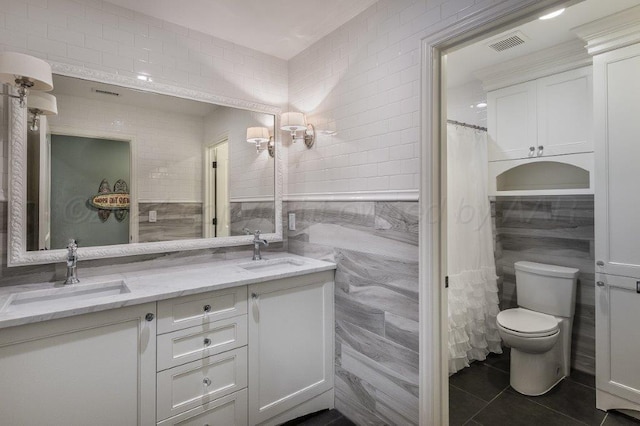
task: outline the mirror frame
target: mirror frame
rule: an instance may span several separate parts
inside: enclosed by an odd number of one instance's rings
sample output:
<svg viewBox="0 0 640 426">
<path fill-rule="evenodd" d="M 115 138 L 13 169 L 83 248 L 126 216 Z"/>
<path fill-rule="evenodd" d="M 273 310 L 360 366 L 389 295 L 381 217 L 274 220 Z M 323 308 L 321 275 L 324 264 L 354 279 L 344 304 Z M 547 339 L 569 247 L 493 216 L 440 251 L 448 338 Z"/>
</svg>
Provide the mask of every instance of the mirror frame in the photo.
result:
<svg viewBox="0 0 640 426">
<path fill-rule="evenodd" d="M 8 253 L 7 266 L 19 266 L 63 262 L 66 258 L 67 249 L 36 251 L 26 251 L 26 244 L 27 117 L 27 108 L 20 108 L 18 99 L 9 99 L 8 106 L 8 211 L 7 239 Z M 281 109 L 275 106 L 237 99 L 161 83 L 142 81 L 134 78 L 62 63 L 50 62 L 53 73 L 88 80 L 171 96 L 274 115 L 274 138 L 276 146 L 274 161 L 274 190 L 275 232 L 262 235 L 270 242 L 279 242 L 283 240 L 282 207 L 282 191 L 284 168 L 281 152 L 282 147 L 278 132 Z M 219 248 L 252 244 L 253 236 L 244 236 L 223 237 L 177 240 L 157 242 L 134 243 L 106 246 L 84 247 L 78 248 L 78 260 L 98 259 L 213 248 Z"/>
</svg>

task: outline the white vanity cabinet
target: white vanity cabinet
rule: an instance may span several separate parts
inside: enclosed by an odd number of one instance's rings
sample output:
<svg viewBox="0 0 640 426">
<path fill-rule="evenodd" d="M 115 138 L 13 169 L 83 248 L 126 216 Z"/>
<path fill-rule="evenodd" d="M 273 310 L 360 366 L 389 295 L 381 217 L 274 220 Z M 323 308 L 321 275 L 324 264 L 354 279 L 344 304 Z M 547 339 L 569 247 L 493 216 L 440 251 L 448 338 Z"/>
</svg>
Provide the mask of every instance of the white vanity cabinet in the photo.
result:
<svg viewBox="0 0 640 426">
<path fill-rule="evenodd" d="M 158 302 L 157 371 L 157 420 L 159 425 L 203 424 L 205 420 L 211 424 L 242 426 L 247 425 L 247 286 L 238 287 L 166 300 Z"/>
<path fill-rule="evenodd" d="M 155 417 L 155 371 L 156 339 L 155 302 L 134 306 L 3 329 L 0 333 L 0 378 L 4 391 L 0 400 L 0 423 L 8 425 L 105 425 L 153 425 Z"/>
<path fill-rule="evenodd" d="M 311 412 L 333 407 L 334 345 L 333 333 L 334 321 L 333 270 L 257 284 L 249 286 L 249 424 L 278 424 Z"/>
<path fill-rule="evenodd" d="M 629 46 L 594 56 L 596 152 L 596 195 L 595 199 L 596 277 L 596 387 L 597 407 L 601 409 L 629 409 L 640 410 L 640 369 L 637 364 L 640 354 L 640 240 L 640 194 L 638 190 L 640 151 L 638 140 L 640 127 L 640 44 Z"/>
<path fill-rule="evenodd" d="M 487 96 L 487 122 L 489 142 L 489 161 L 511 160 L 573 154 L 593 151 L 591 132 L 592 102 L 592 78 L 591 67 L 585 67 L 556 74 L 489 92 Z"/>
</svg>

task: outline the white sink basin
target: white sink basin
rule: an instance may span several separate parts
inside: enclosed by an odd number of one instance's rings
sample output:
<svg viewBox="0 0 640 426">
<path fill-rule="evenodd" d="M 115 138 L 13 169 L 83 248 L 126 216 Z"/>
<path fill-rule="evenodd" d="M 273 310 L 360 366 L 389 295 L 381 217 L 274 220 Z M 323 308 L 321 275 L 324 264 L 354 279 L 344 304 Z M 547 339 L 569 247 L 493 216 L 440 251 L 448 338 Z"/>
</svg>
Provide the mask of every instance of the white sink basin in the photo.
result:
<svg viewBox="0 0 640 426">
<path fill-rule="evenodd" d="M 131 293 L 124 280 L 115 280 L 106 282 L 87 284 L 76 284 L 60 287 L 16 293 L 11 294 L 2 308 L 0 312 L 15 312 L 43 306 L 59 306 L 65 303 L 127 293 Z"/>
<path fill-rule="evenodd" d="M 293 258 L 279 258 L 275 259 L 265 259 L 244 263 L 237 266 L 248 271 L 260 273 L 265 272 L 272 272 L 285 271 L 297 268 L 305 263 L 302 260 Z"/>
</svg>

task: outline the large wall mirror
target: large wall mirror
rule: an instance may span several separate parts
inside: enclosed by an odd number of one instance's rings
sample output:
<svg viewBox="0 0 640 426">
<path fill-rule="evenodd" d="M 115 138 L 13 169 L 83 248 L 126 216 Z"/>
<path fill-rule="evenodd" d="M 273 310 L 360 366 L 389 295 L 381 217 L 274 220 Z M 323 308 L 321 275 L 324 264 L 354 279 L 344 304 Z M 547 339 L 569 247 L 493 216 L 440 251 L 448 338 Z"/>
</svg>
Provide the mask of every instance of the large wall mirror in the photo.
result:
<svg viewBox="0 0 640 426">
<path fill-rule="evenodd" d="M 247 244 L 252 240 L 244 230 L 260 230 L 269 241 L 282 239 L 281 208 L 282 167 L 276 140 L 274 150 L 245 141 L 248 127 L 266 127 L 272 136 L 276 134 L 279 108 L 204 94 L 195 91 L 52 63 L 54 71 L 54 92 L 58 106 L 58 115 L 40 117 L 36 127 L 33 115 L 16 103 L 10 104 L 9 183 L 9 266 L 63 261 L 69 239 L 77 239 L 79 259 L 89 259 Z"/>
</svg>

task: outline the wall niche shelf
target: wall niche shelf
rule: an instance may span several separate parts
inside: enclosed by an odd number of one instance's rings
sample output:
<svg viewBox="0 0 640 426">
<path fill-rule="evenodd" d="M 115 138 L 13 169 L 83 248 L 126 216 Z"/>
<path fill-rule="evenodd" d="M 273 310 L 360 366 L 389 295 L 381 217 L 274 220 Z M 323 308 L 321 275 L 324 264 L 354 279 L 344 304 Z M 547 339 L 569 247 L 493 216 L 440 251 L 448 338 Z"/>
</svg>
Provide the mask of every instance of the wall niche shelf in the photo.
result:
<svg viewBox="0 0 640 426">
<path fill-rule="evenodd" d="M 544 157 L 528 159 L 490 162 L 489 167 L 489 194 L 493 196 L 552 195 L 593 194 L 593 152 L 552 157 Z"/>
</svg>

